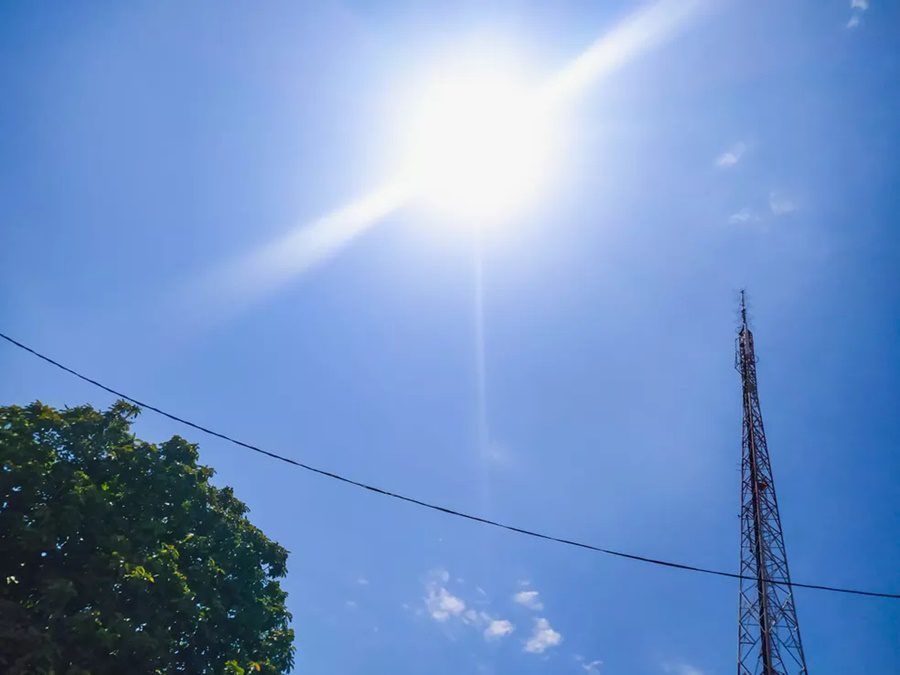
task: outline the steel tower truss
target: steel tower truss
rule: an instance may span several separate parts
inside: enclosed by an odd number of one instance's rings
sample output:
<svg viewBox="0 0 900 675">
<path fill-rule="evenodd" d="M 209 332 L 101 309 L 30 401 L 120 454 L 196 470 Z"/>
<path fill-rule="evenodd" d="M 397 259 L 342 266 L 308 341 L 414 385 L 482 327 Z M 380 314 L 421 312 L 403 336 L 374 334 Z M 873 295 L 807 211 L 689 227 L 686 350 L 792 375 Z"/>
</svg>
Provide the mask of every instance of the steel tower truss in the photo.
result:
<svg viewBox="0 0 900 675">
<path fill-rule="evenodd" d="M 736 368 L 741 373 L 743 395 L 741 534 L 741 551 L 738 652 L 738 675 L 808 675 L 796 613 L 776 495 L 759 402 L 753 336 L 747 324 L 745 298 L 741 292 L 741 328 L 737 339 Z"/>
</svg>

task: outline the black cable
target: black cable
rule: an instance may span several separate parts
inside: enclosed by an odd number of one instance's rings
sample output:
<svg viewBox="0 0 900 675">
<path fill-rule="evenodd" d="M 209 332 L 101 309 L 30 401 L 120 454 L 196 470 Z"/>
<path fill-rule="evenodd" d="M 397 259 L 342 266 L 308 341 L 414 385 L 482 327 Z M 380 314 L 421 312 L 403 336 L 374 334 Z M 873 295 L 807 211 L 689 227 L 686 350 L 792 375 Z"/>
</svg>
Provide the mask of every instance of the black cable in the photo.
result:
<svg viewBox="0 0 900 675">
<path fill-rule="evenodd" d="M 228 436 L 143 402 L 105 385 L 70 368 L 0 332 L 0 337 L 46 362 L 74 376 L 120 398 L 204 433 L 266 456 L 323 476 L 381 495 L 389 497 L 442 513 L 536 538 L 631 560 L 672 568 L 735 579 L 758 581 L 755 577 L 663 560 L 617 551 L 533 531 L 434 504 L 351 479 L 326 470 L 314 467 Z M 900 599 L 900 594 L 853 589 L 795 582 L 769 580 L 773 584 L 801 588 L 881 598 Z"/>
</svg>

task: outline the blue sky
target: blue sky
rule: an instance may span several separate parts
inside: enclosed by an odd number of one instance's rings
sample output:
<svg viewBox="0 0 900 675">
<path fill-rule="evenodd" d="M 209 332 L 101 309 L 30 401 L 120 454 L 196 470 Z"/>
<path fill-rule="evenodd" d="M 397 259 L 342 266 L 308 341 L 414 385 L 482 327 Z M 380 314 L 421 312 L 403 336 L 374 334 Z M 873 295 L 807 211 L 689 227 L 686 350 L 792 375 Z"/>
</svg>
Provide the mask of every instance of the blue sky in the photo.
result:
<svg viewBox="0 0 900 675">
<path fill-rule="evenodd" d="M 741 392 L 733 363 L 737 289 L 748 287 L 759 356 L 760 389 L 793 576 L 796 580 L 895 591 L 900 587 L 900 517 L 896 489 L 900 460 L 900 297 L 896 186 L 900 183 L 900 7 L 892 2 L 719 3 L 699 9 L 661 40 L 588 85 L 567 110 L 559 166 L 548 195 L 480 244 L 424 209 L 396 208 L 325 259 L 245 302 L 229 284 L 198 297 L 199 280 L 378 187 L 389 172 L 407 85 L 444 58 L 520 59 L 541 79 L 559 71 L 640 6 L 622 2 L 238 3 L 217 6 L 168 2 L 5 4 L 0 14 L 0 320 L 2 330 L 107 383 L 202 423 L 311 464 L 450 506 L 604 546 L 731 570 L 737 570 Z M 287 587 L 297 635 L 297 673 L 714 675 L 735 669 L 737 589 L 733 582 L 643 566 L 455 521 L 284 467 L 145 413 L 137 432 L 152 441 L 178 433 L 201 443 L 202 460 L 250 506 L 252 520 L 291 551 Z M 900 660 L 898 603 L 800 590 L 796 600 L 809 666 L 817 674 L 888 673 Z M 0 349 L 0 402 L 109 405 L 111 398 L 12 349 Z M 476 263 L 481 255 L 482 324 L 476 311 Z"/>
</svg>

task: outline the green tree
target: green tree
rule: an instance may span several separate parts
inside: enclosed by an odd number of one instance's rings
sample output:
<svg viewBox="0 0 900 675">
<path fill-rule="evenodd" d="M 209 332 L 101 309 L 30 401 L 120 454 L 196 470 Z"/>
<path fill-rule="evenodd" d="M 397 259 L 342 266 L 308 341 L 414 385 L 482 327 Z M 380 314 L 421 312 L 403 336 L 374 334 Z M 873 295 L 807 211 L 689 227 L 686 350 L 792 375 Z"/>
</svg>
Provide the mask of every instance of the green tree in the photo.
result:
<svg viewBox="0 0 900 675">
<path fill-rule="evenodd" d="M 283 591 L 277 579 L 286 575 L 287 550 L 268 538 L 246 518 L 247 508 L 229 489 L 211 485 L 213 470 L 198 464 L 198 447 L 177 436 L 157 445 L 138 440 L 131 432 L 131 422 L 140 410 L 121 400 L 105 412 L 87 406 L 58 410 L 38 402 L 26 407 L 0 407 L 0 672 L 72 675 L 87 673 L 282 673 L 293 665 L 293 633 Z"/>
</svg>

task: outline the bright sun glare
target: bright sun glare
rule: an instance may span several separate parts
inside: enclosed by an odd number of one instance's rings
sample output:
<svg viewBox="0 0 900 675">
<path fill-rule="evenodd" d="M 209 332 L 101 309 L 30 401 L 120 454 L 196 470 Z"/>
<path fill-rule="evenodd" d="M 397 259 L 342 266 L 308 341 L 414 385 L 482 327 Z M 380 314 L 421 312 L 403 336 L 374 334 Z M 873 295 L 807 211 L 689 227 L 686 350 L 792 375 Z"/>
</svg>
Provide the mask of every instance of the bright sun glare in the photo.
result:
<svg viewBox="0 0 900 675">
<path fill-rule="evenodd" d="M 522 74 L 535 74 L 515 45 L 506 45 L 495 35 L 456 43 L 448 61 L 433 63 L 423 57 L 422 70 L 387 96 L 385 131 L 377 139 L 387 138 L 387 175 L 378 180 L 380 186 L 318 217 L 299 222 L 282 236 L 211 272 L 198 287 L 200 298 L 228 298 L 232 305 L 241 293 L 247 301 L 275 289 L 333 256 L 382 219 L 410 204 L 428 208 L 428 223 L 438 223 L 458 229 L 479 231 L 515 222 L 547 196 L 563 176 L 564 161 L 578 133 L 567 112 L 580 95 L 644 53 L 660 47 L 701 13 L 709 3 L 704 0 L 658 0 L 648 3 L 603 34 L 576 57 L 538 82 L 527 82 Z M 230 295 L 223 294 L 222 288 L 235 288 Z M 408 114 L 398 118 L 397 107 Z"/>
<path fill-rule="evenodd" d="M 407 129 L 409 146 L 406 153 L 406 170 L 417 197 L 429 209 L 461 226 L 480 228 L 507 220 L 535 200 L 545 186 L 552 160 L 552 128 L 547 110 L 534 92 L 510 77 L 474 73 L 441 78 L 426 89 Z"/>
</svg>

